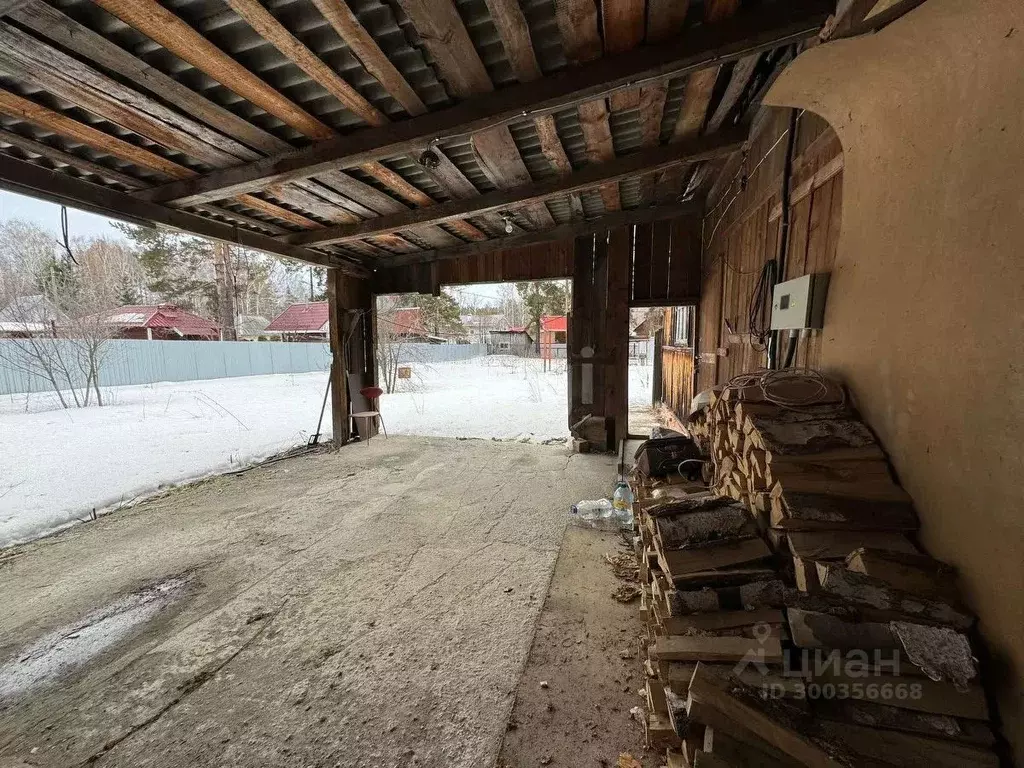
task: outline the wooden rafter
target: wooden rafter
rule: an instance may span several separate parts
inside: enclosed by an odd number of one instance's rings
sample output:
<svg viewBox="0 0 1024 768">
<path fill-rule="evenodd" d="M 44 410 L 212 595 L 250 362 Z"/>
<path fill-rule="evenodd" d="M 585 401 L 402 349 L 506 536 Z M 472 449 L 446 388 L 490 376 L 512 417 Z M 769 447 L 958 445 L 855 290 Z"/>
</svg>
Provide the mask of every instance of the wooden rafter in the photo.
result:
<svg viewBox="0 0 1024 768">
<path fill-rule="evenodd" d="M 198 177 L 197 173 L 162 156 L 73 119 L 8 91 L 0 89 L 0 112 L 31 122 L 123 160 L 157 172 L 173 179 L 188 179 Z M 248 194 L 234 196 L 237 201 L 247 207 L 304 228 L 313 228 L 321 226 L 313 220 Z"/>
<path fill-rule="evenodd" d="M 289 152 L 293 148 L 282 140 L 198 94 L 160 71 L 147 65 L 113 42 L 66 16 L 51 6 L 36 0 L 31 0 L 23 8 L 11 14 L 12 19 L 62 47 L 107 70 L 114 72 L 145 91 L 158 94 L 168 103 L 175 105 L 185 113 L 213 129 L 207 142 L 226 150 L 240 159 L 250 159 L 265 154 Z M 335 172 L 322 175 L 316 180 L 299 180 L 294 185 L 315 196 L 321 197 L 363 218 L 394 210 L 381 211 L 377 209 L 381 200 L 385 206 L 401 206 L 388 195 L 347 175 Z M 259 151 L 247 156 L 246 147 Z M 174 116 L 174 110 L 165 110 Z"/>
<path fill-rule="evenodd" d="M 463 99 L 493 92 L 494 87 L 461 19 L 451 0 L 398 0 L 422 38 L 434 62 L 440 76 L 454 96 Z M 529 173 L 512 138 L 507 126 L 497 126 L 472 135 L 471 144 L 484 173 L 497 188 L 506 188 L 520 184 L 524 178 L 529 179 Z M 551 226 L 554 222 L 545 206 L 530 208 L 527 213 L 532 225 L 538 227 Z M 505 13 L 502 17 L 506 33 L 522 33 L 511 5 L 495 5 Z M 523 48 L 518 47 L 522 66 L 530 67 Z M 539 70 L 534 59 L 532 66 Z"/>
<path fill-rule="evenodd" d="M 355 276 L 367 276 L 366 270 L 342 258 L 279 242 L 270 237 L 209 218 L 143 201 L 134 196 L 6 155 L 0 154 L 0 186 L 11 191 L 51 200 L 85 210 L 137 222 L 148 222 L 164 226 L 317 265 L 335 267 Z"/>
<path fill-rule="evenodd" d="M 782 8 L 758 9 L 711 27 L 685 33 L 673 43 L 643 47 L 621 56 L 603 58 L 555 77 L 546 77 L 534 83 L 509 87 L 498 93 L 485 93 L 450 109 L 430 113 L 380 129 L 358 131 L 346 137 L 318 144 L 306 149 L 267 158 L 229 169 L 215 171 L 198 180 L 170 184 L 142 194 L 153 202 L 205 203 L 272 185 L 425 149 L 434 141 L 460 137 L 488 128 L 548 114 L 620 89 L 693 72 L 754 53 L 801 40 L 816 32 L 830 11 L 828 0 L 792 0 Z"/>
<path fill-rule="evenodd" d="M 745 143 L 747 127 L 739 127 L 710 136 L 698 138 L 682 144 L 651 148 L 597 165 L 590 165 L 570 176 L 488 193 L 475 198 L 442 203 L 429 209 L 418 209 L 350 225 L 342 225 L 308 233 L 281 236 L 287 242 L 304 245 L 322 245 L 345 242 L 396 231 L 418 224 L 446 222 L 463 217 L 523 207 L 644 173 L 649 173 L 681 163 L 712 159 L 733 153 Z"/>
<path fill-rule="evenodd" d="M 251 73 L 154 0 L 97 0 L 97 4 L 156 41 L 180 58 L 212 77 L 226 87 L 276 116 L 287 124 L 317 141 L 337 138 L 333 129 L 306 112 Z M 244 17 L 286 55 L 298 58 L 297 64 L 315 79 L 327 78 L 322 84 L 346 106 L 362 112 L 361 117 L 372 119 L 377 126 L 386 119 L 325 65 L 254 0 L 232 0 L 245 12 Z M 415 205 L 431 204 L 432 200 L 385 166 L 375 160 L 360 165 L 360 169 Z M 443 231 L 425 233 L 435 243 L 443 244 L 451 241 L 451 236 Z M 485 235 L 470 225 L 465 225 L 467 236 L 481 240 Z"/>
<path fill-rule="evenodd" d="M 507 56 L 519 83 L 531 83 L 543 77 L 533 46 L 525 16 L 517 0 L 487 0 L 487 5 L 500 36 Z M 560 178 L 572 173 L 572 166 L 559 137 L 553 115 L 544 115 L 534 121 L 543 154 Z M 583 211 L 579 197 L 574 195 L 569 199 L 574 216 L 582 217 Z"/>
<path fill-rule="evenodd" d="M 359 22 L 344 0 L 312 0 L 317 8 L 367 70 L 412 117 L 427 112 L 427 108 L 416 92 L 383 52 L 372 37 Z"/>
<path fill-rule="evenodd" d="M 694 73 L 686 81 L 683 100 L 671 140 L 678 141 L 698 135 L 703 126 L 714 87 L 721 66 L 713 66 Z M 739 8 L 740 0 L 706 0 L 704 20 L 707 25 L 718 25 L 734 16 Z"/>
</svg>

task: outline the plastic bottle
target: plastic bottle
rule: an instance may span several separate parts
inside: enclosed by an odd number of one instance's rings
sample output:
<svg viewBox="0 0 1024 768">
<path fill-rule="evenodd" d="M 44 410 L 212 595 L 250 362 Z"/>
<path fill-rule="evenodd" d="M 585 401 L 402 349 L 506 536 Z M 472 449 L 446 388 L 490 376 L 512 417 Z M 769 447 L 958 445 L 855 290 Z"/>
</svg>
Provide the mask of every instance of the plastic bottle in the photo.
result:
<svg viewBox="0 0 1024 768">
<path fill-rule="evenodd" d="M 632 509 L 634 499 L 632 491 L 628 483 L 624 481 L 619 481 L 616 486 L 613 496 L 614 517 L 624 526 L 631 525 L 633 521 Z"/>
<path fill-rule="evenodd" d="M 572 513 L 579 516 L 580 520 L 591 521 L 606 519 L 611 516 L 613 509 L 613 503 L 607 499 L 600 499 L 598 500 L 585 500 L 572 505 Z"/>
</svg>

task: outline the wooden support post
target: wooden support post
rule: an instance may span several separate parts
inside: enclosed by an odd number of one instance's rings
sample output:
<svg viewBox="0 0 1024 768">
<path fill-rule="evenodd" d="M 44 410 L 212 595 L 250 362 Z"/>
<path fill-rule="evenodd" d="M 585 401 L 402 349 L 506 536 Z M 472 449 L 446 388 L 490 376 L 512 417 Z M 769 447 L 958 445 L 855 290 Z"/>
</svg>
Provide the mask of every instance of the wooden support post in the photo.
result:
<svg viewBox="0 0 1024 768">
<path fill-rule="evenodd" d="M 327 291 L 329 315 L 329 340 L 332 359 L 330 376 L 332 419 L 332 425 L 335 448 L 344 445 L 350 439 L 349 426 L 349 401 L 347 389 L 347 374 L 345 360 L 346 356 L 343 341 L 347 335 L 347 313 L 341 305 L 341 299 L 344 294 L 344 287 L 340 285 L 345 278 L 338 269 L 330 269 L 327 276 Z"/>
<path fill-rule="evenodd" d="M 614 229 L 609 232 L 607 255 L 607 283 L 604 321 L 601 346 L 606 358 L 604 384 L 604 399 L 605 415 L 610 421 L 616 445 L 628 435 L 628 375 L 629 353 L 629 274 L 633 229 L 632 225 Z"/>
</svg>

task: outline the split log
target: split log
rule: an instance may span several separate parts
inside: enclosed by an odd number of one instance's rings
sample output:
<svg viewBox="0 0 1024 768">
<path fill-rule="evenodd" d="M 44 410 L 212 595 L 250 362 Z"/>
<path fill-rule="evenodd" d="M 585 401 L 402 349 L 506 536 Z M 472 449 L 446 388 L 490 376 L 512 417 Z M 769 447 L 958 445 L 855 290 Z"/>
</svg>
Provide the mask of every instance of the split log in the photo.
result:
<svg viewBox="0 0 1024 768">
<path fill-rule="evenodd" d="M 659 637 L 655 643 L 653 653 L 658 660 L 678 661 L 739 662 L 745 659 L 757 660 L 767 664 L 781 664 L 783 658 L 779 638 L 775 636 L 761 640 L 738 637 L 706 636 L 687 637 L 673 636 Z"/>
<path fill-rule="evenodd" d="M 999 759 L 992 751 L 950 741 L 933 739 L 881 729 L 874 729 L 842 723 L 821 721 L 821 731 L 827 738 L 845 746 L 851 751 L 870 760 L 903 768 L 998 768 Z"/>
<path fill-rule="evenodd" d="M 752 426 L 749 437 L 753 445 L 775 457 L 782 456 L 797 456 L 813 454 L 827 454 L 831 452 L 851 449 L 874 448 L 878 445 L 872 433 L 858 418 L 834 418 L 800 421 L 751 415 L 747 418 Z"/>
<path fill-rule="evenodd" d="M 929 623 L 934 623 L 949 626 L 962 631 L 973 625 L 973 617 L 942 601 L 925 599 L 891 587 L 882 581 L 835 564 L 818 562 L 817 567 L 818 575 L 822 590 L 838 595 L 858 605 L 870 608 L 892 618 L 907 616 Z"/>
<path fill-rule="evenodd" d="M 772 492 L 771 522 L 774 527 L 796 531 L 834 530 L 917 531 L 918 521 L 910 501 L 868 501 L 817 494 L 793 493 L 776 490 Z"/>
<path fill-rule="evenodd" d="M 772 553 L 761 539 L 752 538 L 740 541 L 719 542 L 711 546 L 706 546 L 693 549 L 659 551 L 659 562 L 663 564 L 665 571 L 677 586 L 688 580 L 693 581 L 694 575 L 712 570 L 751 563 L 770 557 Z"/>
<path fill-rule="evenodd" d="M 838 530 L 825 530 L 821 531 L 792 531 L 785 534 L 788 547 L 792 554 L 808 560 L 845 560 L 850 553 L 861 547 L 877 550 L 915 554 L 919 551 L 911 541 L 901 534 L 897 533 L 868 531 L 858 532 Z"/>
<path fill-rule="evenodd" d="M 720 760 L 720 764 L 732 766 L 743 766 L 747 768 L 788 768 L 794 765 L 793 761 L 780 754 L 772 755 L 733 737 L 725 730 L 706 727 L 702 751 L 709 755 L 713 755 Z"/>
<path fill-rule="evenodd" d="M 668 501 L 663 501 L 648 505 L 644 510 L 649 516 L 656 517 L 701 511 L 706 511 L 728 506 L 734 503 L 731 499 L 718 497 L 710 493 L 703 494 L 693 494 L 687 497 Z"/>
<path fill-rule="evenodd" d="M 793 644 L 801 648 L 826 648 L 843 650 L 850 649 L 872 650 L 876 649 L 897 650 L 903 648 L 887 623 L 873 622 L 850 622 L 828 614 L 804 610 L 797 608 L 788 608 L 786 612 Z"/>
<path fill-rule="evenodd" d="M 978 685 L 970 685 L 964 690 L 959 690 L 950 682 L 932 680 L 925 676 L 873 674 L 867 673 L 858 668 L 834 670 L 831 666 L 812 672 L 812 681 L 820 686 L 831 684 L 837 688 L 844 686 L 852 698 L 914 711 L 983 721 L 988 719 L 989 714 L 983 689 Z"/>
<path fill-rule="evenodd" d="M 667 634 L 690 634 L 713 633 L 761 624 L 781 624 L 784 620 L 783 612 L 775 608 L 765 608 L 757 610 L 718 611 L 714 613 L 694 614 L 689 616 L 667 617 L 663 618 L 663 627 Z"/>
<path fill-rule="evenodd" d="M 849 723 L 866 727 L 900 731 L 932 738 L 948 739 L 981 747 L 990 747 L 996 742 L 990 725 L 980 721 L 940 714 L 922 713 L 886 704 L 853 699 L 823 698 L 815 701 L 813 707 L 815 715 L 825 719 Z"/>
<path fill-rule="evenodd" d="M 866 547 L 862 547 L 851 553 L 846 560 L 846 566 L 851 570 L 880 580 L 901 591 L 931 599 L 940 600 L 954 604 L 959 602 L 955 570 L 952 566 L 924 555 L 893 552 Z"/>
<path fill-rule="evenodd" d="M 796 760 L 799 764 L 813 768 L 836 768 L 844 764 L 807 736 L 814 724 L 798 709 L 776 700 L 764 701 L 756 690 L 748 690 L 739 682 L 725 681 L 706 670 L 703 664 L 698 664 L 690 685 L 687 701 L 687 711 L 691 720 L 697 720 L 717 729 L 728 731 L 737 738 L 746 741 L 745 734 L 752 734 L 760 742 L 766 743 L 774 750 Z"/>
<path fill-rule="evenodd" d="M 680 616 L 717 611 L 751 610 L 765 608 L 780 608 L 784 603 L 785 588 L 782 582 L 776 579 L 754 581 L 740 586 L 696 590 L 676 590 L 666 600 L 671 616 Z"/>
<path fill-rule="evenodd" d="M 664 550 L 674 550 L 695 547 L 711 542 L 723 540 L 751 538 L 757 535 L 757 529 L 749 513 L 745 507 L 730 501 L 728 504 L 719 504 L 714 508 L 657 517 L 655 521 L 656 536 Z"/>
</svg>

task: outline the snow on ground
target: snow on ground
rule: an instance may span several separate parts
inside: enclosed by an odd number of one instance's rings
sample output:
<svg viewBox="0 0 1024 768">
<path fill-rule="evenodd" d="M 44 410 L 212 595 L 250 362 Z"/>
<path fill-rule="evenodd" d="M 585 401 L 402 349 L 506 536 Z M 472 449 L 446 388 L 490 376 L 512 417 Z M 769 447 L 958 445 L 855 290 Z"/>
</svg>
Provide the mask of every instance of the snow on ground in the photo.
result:
<svg viewBox="0 0 1024 768">
<path fill-rule="evenodd" d="M 62 410 L 51 395 L 15 395 L 0 398 L 0 547 L 23 541 L 172 485 L 241 467 L 306 442 L 315 429 L 327 378 L 323 372 L 162 383 L 106 389 L 104 407 Z M 551 361 L 546 371 L 541 360 L 493 356 L 455 362 L 413 364 L 413 378 L 400 381 L 399 392 L 382 396 L 380 405 L 388 433 L 539 441 L 568 437 L 565 361 Z M 630 365 L 630 405 L 649 403 L 651 367 Z M 323 422 L 324 439 L 330 436 L 330 411 Z"/>
</svg>

